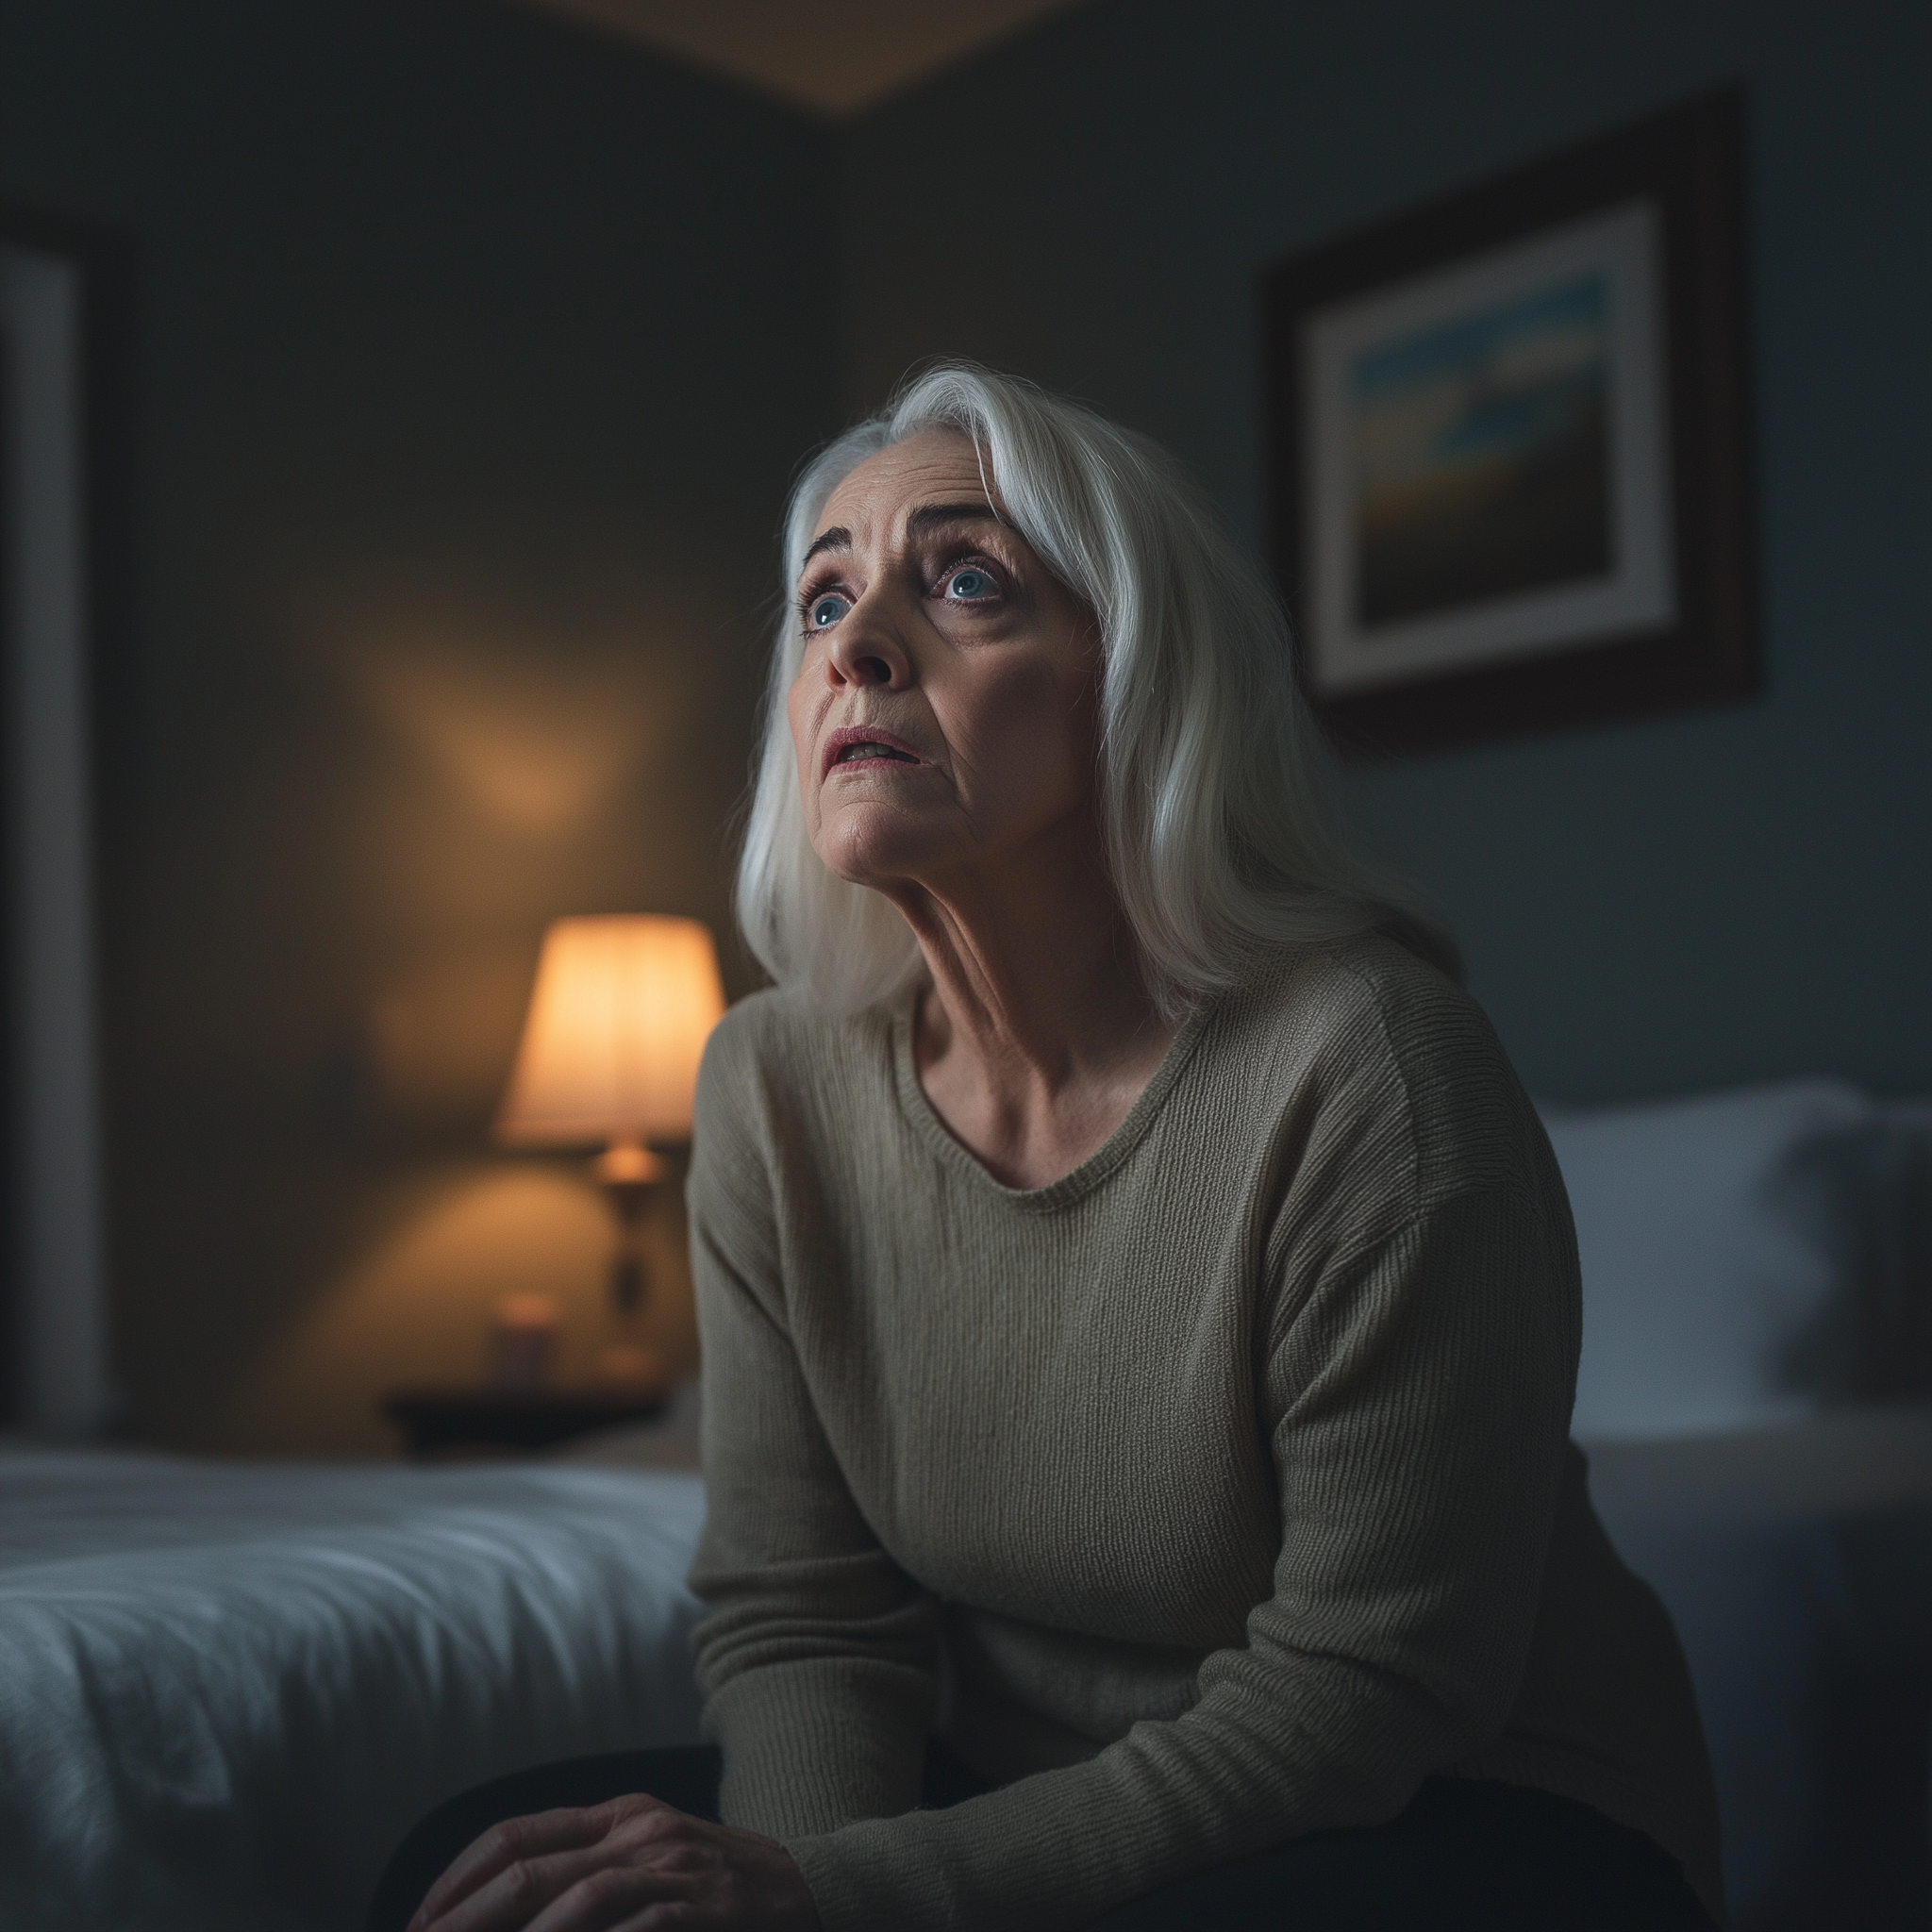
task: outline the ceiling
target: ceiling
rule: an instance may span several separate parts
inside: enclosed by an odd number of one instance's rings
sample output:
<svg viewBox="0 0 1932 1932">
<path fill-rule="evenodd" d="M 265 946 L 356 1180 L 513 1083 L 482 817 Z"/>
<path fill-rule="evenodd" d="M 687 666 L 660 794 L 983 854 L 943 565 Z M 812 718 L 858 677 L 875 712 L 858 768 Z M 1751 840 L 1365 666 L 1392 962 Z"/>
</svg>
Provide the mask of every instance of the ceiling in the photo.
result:
<svg viewBox="0 0 1932 1932">
<path fill-rule="evenodd" d="M 534 0 L 544 6 L 659 53 L 684 58 L 829 118 L 858 110 L 1038 18 L 1074 4 L 1076 0 Z"/>
</svg>

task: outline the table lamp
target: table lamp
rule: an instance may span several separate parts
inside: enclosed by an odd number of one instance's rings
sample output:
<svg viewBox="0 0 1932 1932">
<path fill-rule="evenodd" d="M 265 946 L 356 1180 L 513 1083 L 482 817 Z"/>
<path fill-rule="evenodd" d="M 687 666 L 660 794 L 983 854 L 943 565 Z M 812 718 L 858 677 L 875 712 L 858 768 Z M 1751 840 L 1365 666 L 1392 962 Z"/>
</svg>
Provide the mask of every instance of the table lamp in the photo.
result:
<svg viewBox="0 0 1932 1932">
<path fill-rule="evenodd" d="M 592 1169 L 610 1204 L 617 1227 L 610 1279 L 613 1307 L 625 1340 L 604 1352 L 599 1370 L 605 1379 L 638 1382 L 655 1380 L 658 1363 L 634 1332 L 647 1289 L 641 1226 L 647 1192 L 666 1171 L 648 1142 L 689 1141 L 698 1067 L 705 1041 L 724 1008 L 712 935 L 697 921 L 661 916 L 605 916 L 558 919 L 545 934 L 517 1056 L 496 1124 L 496 1139 L 507 1145 L 563 1147 L 605 1143 Z"/>
</svg>

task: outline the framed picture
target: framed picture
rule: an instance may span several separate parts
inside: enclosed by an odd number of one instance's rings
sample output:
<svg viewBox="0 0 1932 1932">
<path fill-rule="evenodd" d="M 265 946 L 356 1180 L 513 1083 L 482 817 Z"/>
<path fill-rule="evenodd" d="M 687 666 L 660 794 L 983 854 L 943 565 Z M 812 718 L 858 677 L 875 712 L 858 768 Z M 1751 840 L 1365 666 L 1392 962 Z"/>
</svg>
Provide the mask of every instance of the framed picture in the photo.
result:
<svg viewBox="0 0 1932 1932">
<path fill-rule="evenodd" d="M 1345 751 L 1408 752 L 1742 697 L 1757 689 L 1748 372 L 1743 282 L 1741 98 L 1726 90 L 1351 236 L 1270 271 L 1263 289 L 1274 564 L 1295 625 L 1300 673 L 1311 705 Z"/>
</svg>

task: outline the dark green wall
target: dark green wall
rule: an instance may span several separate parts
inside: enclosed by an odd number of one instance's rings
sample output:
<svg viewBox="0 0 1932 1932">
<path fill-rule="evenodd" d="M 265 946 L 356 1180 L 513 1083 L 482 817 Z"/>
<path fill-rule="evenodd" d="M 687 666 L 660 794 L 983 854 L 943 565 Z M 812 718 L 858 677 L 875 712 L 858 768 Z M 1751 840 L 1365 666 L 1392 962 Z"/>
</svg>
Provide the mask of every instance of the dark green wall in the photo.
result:
<svg viewBox="0 0 1932 1932">
<path fill-rule="evenodd" d="M 827 254 L 830 137 L 745 94 L 491 0 L 0 0 L 0 197 L 122 225 L 139 251 L 134 591 L 112 695 L 132 727 L 114 746 L 108 1006 L 118 1371 L 136 1424 L 183 1440 L 273 1439 L 275 1420 L 236 1423 L 237 1392 L 342 1276 L 479 1155 L 543 921 L 558 912 L 644 908 L 694 912 L 727 929 L 724 824 L 743 778 L 777 514 L 791 464 L 836 417 L 834 315 L 801 295 Z"/>
<path fill-rule="evenodd" d="M 1274 257 L 1718 81 L 1750 88 L 1770 694 L 1755 706 L 1355 773 L 1361 814 L 1441 897 L 1469 947 L 1475 984 L 1540 1091 L 1590 1098 L 1824 1069 L 1893 1090 L 1932 1087 L 1926 998 L 1932 639 L 1919 579 L 1931 503 L 1928 9 L 1913 5 L 1590 4 L 1094 0 L 832 136 L 750 96 L 489 0 L 0 1 L 0 197 L 121 224 L 140 252 L 131 625 L 115 659 L 108 983 L 117 1355 L 134 1422 L 182 1442 L 369 1445 L 371 1391 L 405 1369 L 467 1374 L 489 1295 L 567 1249 L 575 1305 L 593 1315 L 601 1223 L 556 1168 L 508 1178 L 481 1151 L 541 924 L 563 910 L 684 909 L 727 928 L 725 825 L 743 775 L 778 502 L 800 452 L 924 355 L 966 351 L 1088 395 L 1192 460 L 1241 529 L 1259 525 L 1254 278 Z M 418 1357 L 371 1359 L 408 1328 Z"/>
<path fill-rule="evenodd" d="M 1756 0 L 1353 0 L 1098 1 L 981 58 L 863 121 L 843 146 L 848 404 L 867 408 L 918 358 L 965 352 L 1083 395 L 1157 436 L 1194 464 L 1240 528 L 1258 536 L 1260 471 L 1254 295 L 1257 271 L 1276 257 L 1717 83 L 1742 80 L 1750 92 L 1768 696 L 1754 706 L 1357 772 L 1349 783 L 1363 818 L 1440 897 L 1466 943 L 1475 987 L 1537 1090 L 1575 1098 L 1645 1094 L 1817 1070 L 1896 1091 L 1932 1087 L 1932 607 L 1923 584 L 1932 525 L 1932 9 L 1916 0 L 1792 7 Z"/>
</svg>

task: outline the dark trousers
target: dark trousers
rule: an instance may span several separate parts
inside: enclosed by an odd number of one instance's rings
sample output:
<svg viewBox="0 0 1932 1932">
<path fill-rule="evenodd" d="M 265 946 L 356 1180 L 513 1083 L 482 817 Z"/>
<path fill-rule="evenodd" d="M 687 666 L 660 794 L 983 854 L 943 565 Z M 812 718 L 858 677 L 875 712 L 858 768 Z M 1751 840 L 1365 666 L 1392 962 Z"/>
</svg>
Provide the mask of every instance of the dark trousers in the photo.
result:
<svg viewBox="0 0 1932 1932">
<path fill-rule="evenodd" d="M 1404 1813 L 1386 1824 L 1306 1837 L 1266 1853 L 1191 1874 L 1091 1922 L 1094 1932 L 1714 1932 L 1676 1864 L 1653 1840 L 1576 1802 L 1501 1783 L 1439 1779 L 1426 1783 Z M 541 1766 L 481 1785 L 435 1808 L 403 1840 L 377 1887 L 366 1932 L 401 1932 L 434 1879 L 483 1831 L 501 1819 L 644 1791 L 693 1815 L 716 1820 L 719 1754 L 708 1747 L 608 1754 Z M 924 1802 L 938 1808 L 977 1794 L 989 1787 L 936 1745 L 928 1752 Z"/>
</svg>

